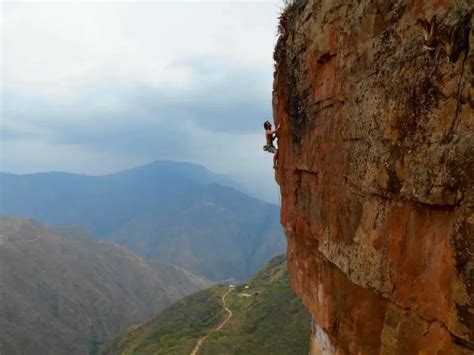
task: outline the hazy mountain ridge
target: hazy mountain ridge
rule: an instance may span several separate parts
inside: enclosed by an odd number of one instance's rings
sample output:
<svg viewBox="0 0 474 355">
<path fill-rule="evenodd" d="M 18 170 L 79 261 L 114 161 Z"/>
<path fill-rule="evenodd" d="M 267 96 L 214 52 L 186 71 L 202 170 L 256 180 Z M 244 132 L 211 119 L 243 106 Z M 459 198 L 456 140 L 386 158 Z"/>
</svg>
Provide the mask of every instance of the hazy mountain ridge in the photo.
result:
<svg viewBox="0 0 474 355">
<path fill-rule="evenodd" d="M 108 175 L 90 176 L 61 173 L 46 173 L 27 175 L 0 174 L 0 184 L 2 199 L 0 213 L 36 218 L 46 223 L 62 226 L 85 226 L 101 239 L 114 241 L 127 246 L 143 255 L 180 266 L 211 279 L 218 280 L 231 277 L 244 279 L 260 268 L 264 262 L 285 250 L 285 242 L 279 222 L 279 207 L 248 196 L 226 185 L 235 185 L 230 179 L 213 173 L 200 165 L 163 161 L 159 161 L 148 165 Z"/>
<path fill-rule="evenodd" d="M 226 303 L 233 315 L 221 330 L 213 333 L 204 341 L 199 353 L 205 355 L 240 354 L 308 354 L 308 337 L 310 333 L 310 314 L 296 297 L 289 286 L 286 257 L 280 256 L 273 259 L 248 282 L 248 288 L 243 285 L 237 287 L 226 296 Z M 147 323 L 129 329 L 119 337 L 113 340 L 105 349 L 104 355 L 157 354 L 167 354 L 180 355 L 189 354 L 200 338 L 206 335 L 228 316 L 223 308 L 221 297 L 228 291 L 228 286 L 219 285 L 199 292 L 183 299 L 168 307 Z"/>
<path fill-rule="evenodd" d="M 40 224 L 34 221 L 15 218 L 0 217 L 0 330 L 0 354 L 83 354 L 93 350 L 98 345 L 114 336 L 132 324 L 142 322 L 161 309 L 178 299 L 208 285 L 207 281 L 177 267 L 145 260 L 120 246 L 105 242 L 99 242 L 83 232 L 76 230 L 58 230 Z"/>
<path fill-rule="evenodd" d="M 97 176 L 62 172 L 48 172 L 20 175 L 5 173 L 0 173 L 0 213 L 8 215 L 19 215 L 39 219 L 44 222 L 56 225 L 70 226 L 72 225 L 87 226 L 94 234 L 102 236 L 110 233 L 136 214 L 136 210 L 145 211 L 158 203 L 169 204 L 170 211 L 177 207 L 172 200 L 184 197 L 194 186 L 218 183 L 224 186 L 238 186 L 231 180 L 211 172 L 198 164 L 157 161 L 146 165 L 109 174 Z M 159 197 L 160 201 L 151 201 L 154 196 Z M 107 217 L 104 211 L 109 212 Z"/>
</svg>

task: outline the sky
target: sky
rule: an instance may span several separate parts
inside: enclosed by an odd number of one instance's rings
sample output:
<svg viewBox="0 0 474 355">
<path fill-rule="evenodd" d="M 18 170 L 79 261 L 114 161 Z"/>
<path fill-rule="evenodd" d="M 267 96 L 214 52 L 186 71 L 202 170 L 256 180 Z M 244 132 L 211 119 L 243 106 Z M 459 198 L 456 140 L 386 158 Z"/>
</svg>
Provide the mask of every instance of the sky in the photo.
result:
<svg viewBox="0 0 474 355">
<path fill-rule="evenodd" d="M 44 171 L 63 171 L 96 175 L 109 173 L 163 159 L 199 163 L 216 172 L 234 177 L 251 193 L 271 202 L 278 202 L 278 190 L 274 180 L 271 154 L 263 152 L 264 138 L 262 123 L 272 117 L 271 100 L 273 73 L 273 50 L 276 40 L 277 17 L 282 6 L 282 0 L 233 2 L 169 1 L 116 2 L 107 1 L 1 2 L 0 61 L 1 68 L 0 87 L 1 98 L 0 171 L 20 174 Z"/>
</svg>

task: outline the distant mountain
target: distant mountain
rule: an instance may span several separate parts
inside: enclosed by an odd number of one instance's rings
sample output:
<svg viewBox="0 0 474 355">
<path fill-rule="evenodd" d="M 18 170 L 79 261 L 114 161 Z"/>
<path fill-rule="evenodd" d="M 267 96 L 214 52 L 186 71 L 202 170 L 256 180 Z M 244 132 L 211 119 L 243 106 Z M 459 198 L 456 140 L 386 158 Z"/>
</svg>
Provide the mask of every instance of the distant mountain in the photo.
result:
<svg viewBox="0 0 474 355">
<path fill-rule="evenodd" d="M 310 314 L 296 297 L 289 285 L 285 257 L 276 257 L 246 285 L 242 285 L 229 292 L 225 298 L 226 304 L 232 313 L 231 317 L 221 330 L 212 332 L 228 315 L 224 310 L 221 298 L 228 290 L 228 286 L 216 286 L 189 296 L 175 303 L 160 313 L 152 320 L 140 326 L 132 327 L 106 347 L 104 355 L 125 355 L 138 354 L 142 355 L 163 354 L 188 355 L 201 338 L 210 334 L 202 343 L 199 355 L 247 354 L 281 354 L 304 355 L 308 353 L 308 338 L 310 334 L 311 320 Z"/>
<path fill-rule="evenodd" d="M 0 217 L 0 354 L 10 355 L 23 354 L 80 354 L 95 353 L 100 344 L 114 337 L 132 324 L 141 322 L 178 299 L 210 285 L 209 282 L 178 267 L 147 261 L 122 247 L 105 242 L 98 242 L 83 232 L 76 230 L 56 230 L 28 219 Z"/>
<path fill-rule="evenodd" d="M 61 226 L 85 226 L 100 238 L 120 243 L 145 256 L 172 263 L 213 280 L 232 278 L 245 279 L 259 268 L 273 256 L 284 251 L 286 245 L 279 221 L 279 207 L 248 196 L 229 186 L 234 184 L 231 180 L 213 173 L 200 165 L 165 161 L 159 161 L 148 165 L 104 176 L 91 176 L 62 173 L 42 173 L 27 175 L 0 174 L 0 213 L 34 218 L 50 224 Z"/>
</svg>

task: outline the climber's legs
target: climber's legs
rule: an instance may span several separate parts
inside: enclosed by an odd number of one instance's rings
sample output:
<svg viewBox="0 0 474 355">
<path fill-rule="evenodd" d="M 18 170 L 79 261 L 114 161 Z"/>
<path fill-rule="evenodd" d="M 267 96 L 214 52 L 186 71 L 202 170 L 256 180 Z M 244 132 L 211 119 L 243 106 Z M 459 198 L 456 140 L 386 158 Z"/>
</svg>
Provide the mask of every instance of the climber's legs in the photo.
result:
<svg viewBox="0 0 474 355">
<path fill-rule="evenodd" d="M 275 151 L 273 157 L 273 168 L 275 169 L 277 168 L 278 154 L 278 149 L 275 149 Z"/>
</svg>

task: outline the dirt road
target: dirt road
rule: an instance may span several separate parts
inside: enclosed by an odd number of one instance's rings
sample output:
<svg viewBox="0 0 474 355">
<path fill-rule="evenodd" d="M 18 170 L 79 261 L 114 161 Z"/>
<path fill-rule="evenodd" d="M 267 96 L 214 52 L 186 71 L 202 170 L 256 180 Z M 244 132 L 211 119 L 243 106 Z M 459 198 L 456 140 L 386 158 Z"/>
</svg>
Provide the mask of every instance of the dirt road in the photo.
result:
<svg viewBox="0 0 474 355">
<path fill-rule="evenodd" d="M 231 290 L 230 287 L 222 297 L 222 300 L 223 306 L 228 315 L 225 320 L 222 321 L 216 328 L 212 330 L 205 336 L 199 339 L 198 343 L 196 345 L 190 354 L 191 355 L 197 355 L 204 341 L 214 332 L 221 330 L 230 319 L 232 316 L 232 312 L 227 306 L 225 300 L 226 297 Z"/>
</svg>

